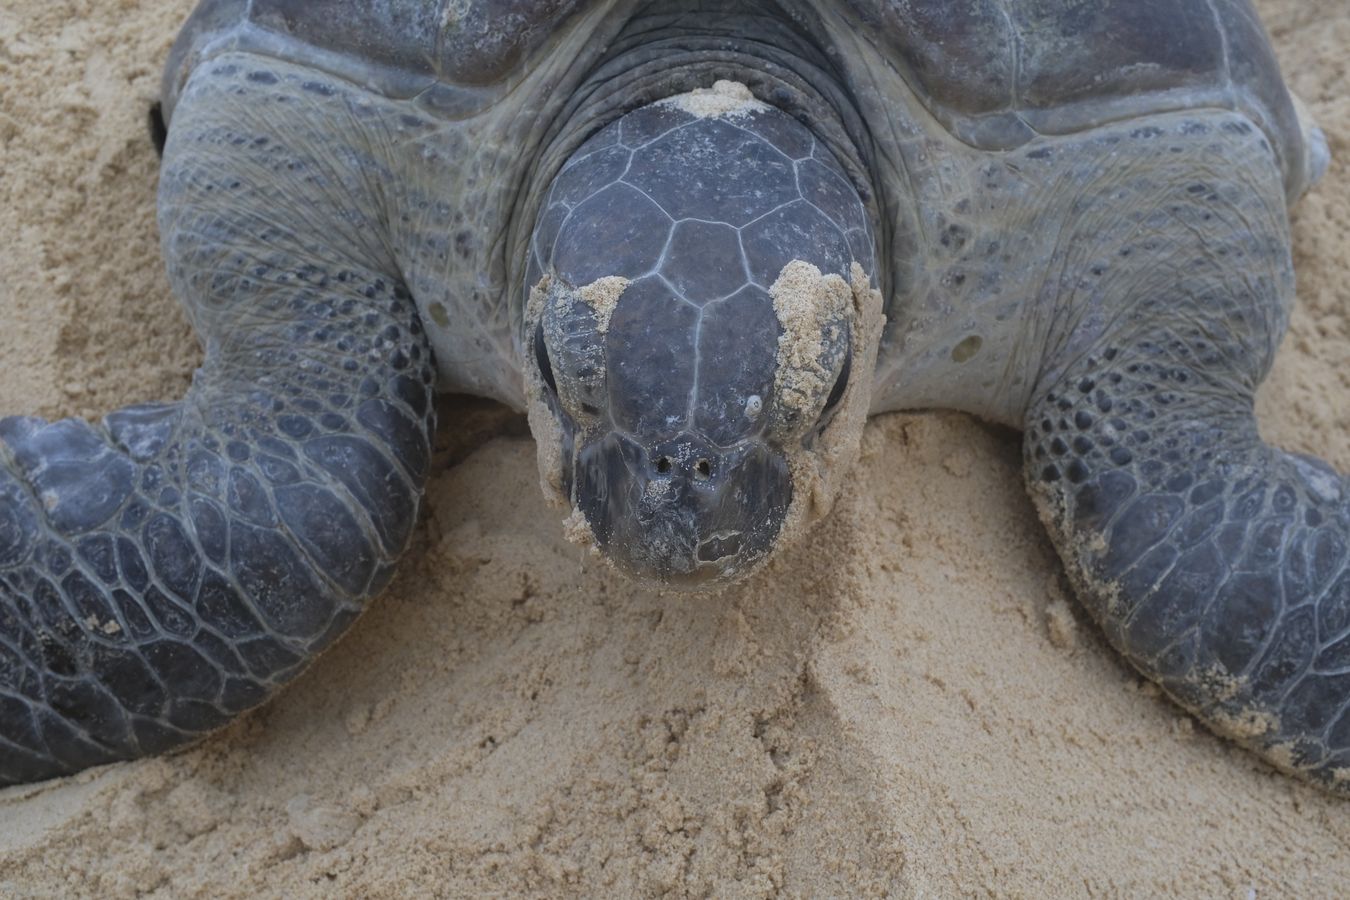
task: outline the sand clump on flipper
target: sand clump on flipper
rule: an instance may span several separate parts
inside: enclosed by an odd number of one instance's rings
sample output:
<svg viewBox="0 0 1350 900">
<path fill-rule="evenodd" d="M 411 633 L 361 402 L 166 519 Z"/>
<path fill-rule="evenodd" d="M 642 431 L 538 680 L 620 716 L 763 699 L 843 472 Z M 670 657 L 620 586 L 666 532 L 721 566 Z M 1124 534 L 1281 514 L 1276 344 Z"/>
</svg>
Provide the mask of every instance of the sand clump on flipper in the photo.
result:
<svg viewBox="0 0 1350 900">
<path fill-rule="evenodd" d="M 0 794 L 0 894 L 17 896 L 184 897 L 482 895 L 563 896 L 1077 894 L 1198 896 L 1334 896 L 1350 877 L 1350 835 L 1345 804 L 1292 781 L 1200 729 L 1118 661 L 1072 599 L 1053 607 L 1058 637 L 1047 633 L 1048 580 L 1062 571 L 1020 486 L 1017 438 L 955 414 L 885 416 L 867 425 L 862 458 L 823 529 L 743 588 L 705 599 L 637 592 L 564 541 L 537 491 L 533 444 L 519 438 L 488 442 L 453 469 L 435 473 L 408 565 L 353 633 L 272 705 L 190 751 Z M 0 76 L 4 76 L 0 232 L 17 243 L 0 257 L 0 306 L 6 318 L 0 410 L 80 415 L 178 393 L 197 352 L 158 267 L 154 233 L 154 165 L 142 113 L 157 89 L 159 60 L 191 3 L 84 4 L 22 0 L 0 8 Z M 1301 304 L 1258 407 L 1270 439 L 1350 469 L 1350 322 L 1344 312 L 1350 273 L 1350 165 L 1341 151 L 1325 181 L 1293 210 Z M 1292 0 L 1261 3 L 1290 78 L 1339 148 L 1350 147 L 1350 101 L 1339 88 L 1350 21 Z M 97 106 L 95 85 L 122 99 L 112 112 Z M 971 462 L 955 473 L 942 465 L 959 446 Z M 95 167 L 102 146 L 115 148 L 109 165 Z M 1079 647 L 1062 648 L 1066 620 Z"/>
</svg>

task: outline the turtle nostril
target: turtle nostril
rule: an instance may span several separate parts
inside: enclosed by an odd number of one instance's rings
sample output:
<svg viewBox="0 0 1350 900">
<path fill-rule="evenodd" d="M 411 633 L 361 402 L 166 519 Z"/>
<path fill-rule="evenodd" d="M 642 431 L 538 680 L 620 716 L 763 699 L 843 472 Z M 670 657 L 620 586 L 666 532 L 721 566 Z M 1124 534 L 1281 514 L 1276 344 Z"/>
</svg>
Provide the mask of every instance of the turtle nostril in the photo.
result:
<svg viewBox="0 0 1350 900">
<path fill-rule="evenodd" d="M 656 471 L 661 474 L 667 474 L 671 471 L 672 465 L 671 460 L 665 456 L 661 456 L 656 462 Z"/>
<path fill-rule="evenodd" d="M 710 462 L 706 459 L 699 459 L 695 466 L 695 477 L 701 480 L 705 480 L 709 478 L 711 474 L 711 467 Z"/>
</svg>

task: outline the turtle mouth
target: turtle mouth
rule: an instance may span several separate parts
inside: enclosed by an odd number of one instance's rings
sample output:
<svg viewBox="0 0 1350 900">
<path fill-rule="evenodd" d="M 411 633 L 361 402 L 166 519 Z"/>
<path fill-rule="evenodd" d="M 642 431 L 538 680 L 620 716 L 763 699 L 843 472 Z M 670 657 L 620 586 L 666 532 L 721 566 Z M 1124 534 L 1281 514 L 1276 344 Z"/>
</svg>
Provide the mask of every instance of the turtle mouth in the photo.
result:
<svg viewBox="0 0 1350 900">
<path fill-rule="evenodd" d="M 779 537 L 792 497 L 792 482 L 786 458 L 761 439 L 749 439 L 728 448 L 717 448 L 695 433 L 683 433 L 648 446 L 620 432 L 610 432 L 586 443 L 574 456 L 574 498 L 602 551 L 617 567 L 635 579 L 679 588 L 740 579 L 771 552 Z"/>
</svg>

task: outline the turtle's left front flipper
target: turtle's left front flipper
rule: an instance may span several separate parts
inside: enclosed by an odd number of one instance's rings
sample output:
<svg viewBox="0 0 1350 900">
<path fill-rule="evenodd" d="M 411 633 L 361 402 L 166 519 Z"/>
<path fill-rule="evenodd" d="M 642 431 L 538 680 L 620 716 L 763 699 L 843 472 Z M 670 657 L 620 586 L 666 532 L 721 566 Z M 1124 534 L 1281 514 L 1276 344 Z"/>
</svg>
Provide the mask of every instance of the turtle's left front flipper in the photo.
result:
<svg viewBox="0 0 1350 900">
<path fill-rule="evenodd" d="M 1131 333 L 1130 315 L 1116 326 L 1122 330 L 1062 373 L 1029 411 L 1025 443 L 1026 478 L 1079 596 L 1116 647 L 1140 670 L 1213 728 L 1259 753 L 1278 767 L 1346 794 L 1350 789 L 1350 483 L 1320 461 L 1274 449 L 1259 439 L 1253 413 L 1254 378 L 1241 374 L 1262 364 L 1224 319 L 1240 307 L 1211 297 L 1189 298 L 1182 294 L 1157 307 L 1174 311 L 1155 328 Z"/>
<path fill-rule="evenodd" d="M 1059 310 L 1068 326 L 1054 340 L 1025 418 L 1025 476 L 1080 599 L 1118 649 L 1139 669 L 1215 730 L 1256 751 L 1275 766 L 1350 795 L 1350 482 L 1320 461 L 1274 449 L 1260 439 L 1254 415 L 1254 395 L 1285 329 L 1294 287 L 1288 222 L 1280 168 L 1261 132 L 1239 117 L 1221 114 L 1208 121 L 1166 120 L 1130 135 L 1143 143 L 1132 164 L 1114 156 L 1091 191 L 1075 204 L 1087 217 L 1062 246 Z"/>
</svg>

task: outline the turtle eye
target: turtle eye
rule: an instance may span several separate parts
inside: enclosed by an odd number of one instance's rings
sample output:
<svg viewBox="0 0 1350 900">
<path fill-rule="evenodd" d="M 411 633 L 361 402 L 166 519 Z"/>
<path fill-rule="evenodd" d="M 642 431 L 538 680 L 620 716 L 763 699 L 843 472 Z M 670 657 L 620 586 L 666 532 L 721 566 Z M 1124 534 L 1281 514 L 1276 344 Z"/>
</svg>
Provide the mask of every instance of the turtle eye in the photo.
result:
<svg viewBox="0 0 1350 900">
<path fill-rule="evenodd" d="M 851 370 L 851 362 L 852 356 L 850 352 L 845 357 L 840 372 L 822 411 L 820 421 L 822 427 L 827 423 L 829 418 L 842 399 L 847 386 Z"/>
<path fill-rule="evenodd" d="M 535 330 L 534 341 L 534 354 L 541 376 L 553 395 L 557 396 L 557 385 L 555 376 L 550 362 L 541 321 Z"/>
</svg>

